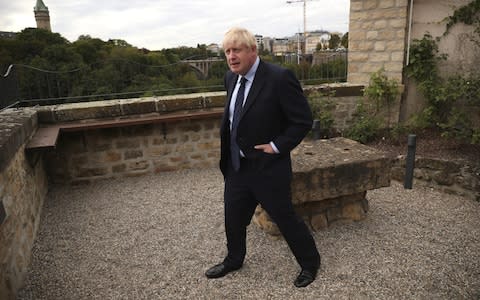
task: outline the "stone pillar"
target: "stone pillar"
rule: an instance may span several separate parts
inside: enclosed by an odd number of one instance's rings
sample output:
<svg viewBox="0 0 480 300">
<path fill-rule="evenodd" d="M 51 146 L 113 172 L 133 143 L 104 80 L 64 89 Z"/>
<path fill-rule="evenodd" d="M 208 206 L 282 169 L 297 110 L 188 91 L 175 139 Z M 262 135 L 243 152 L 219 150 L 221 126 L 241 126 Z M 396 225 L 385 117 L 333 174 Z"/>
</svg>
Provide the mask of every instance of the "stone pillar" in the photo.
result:
<svg viewBox="0 0 480 300">
<path fill-rule="evenodd" d="M 406 47 L 406 35 L 408 27 L 408 0 L 350 0 L 349 44 L 348 67 L 348 75 L 347 82 L 355 84 L 368 84 L 371 73 L 378 71 L 381 67 L 385 69 L 385 73 L 389 78 L 396 79 L 400 84 L 402 81 L 402 72 L 404 64 L 405 51 Z"/>
</svg>

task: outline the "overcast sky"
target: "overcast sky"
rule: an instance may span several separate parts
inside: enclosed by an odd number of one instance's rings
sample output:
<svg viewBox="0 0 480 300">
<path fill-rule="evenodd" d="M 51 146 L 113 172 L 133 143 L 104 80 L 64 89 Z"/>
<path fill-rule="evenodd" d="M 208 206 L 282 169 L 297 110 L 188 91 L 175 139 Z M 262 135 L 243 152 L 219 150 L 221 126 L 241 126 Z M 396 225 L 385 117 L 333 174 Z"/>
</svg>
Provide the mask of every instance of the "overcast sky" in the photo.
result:
<svg viewBox="0 0 480 300">
<path fill-rule="evenodd" d="M 197 44 L 221 43 L 224 34 L 231 26 L 240 26 L 248 28 L 252 33 L 277 38 L 291 36 L 298 32 L 303 32 L 303 1 L 294 0 L 289 4 L 284 0 L 242 0 L 238 1 L 214 0 L 134 0 L 42 0 L 49 10 L 52 31 L 60 34 L 71 42 L 75 41 L 81 35 L 86 35 L 106 41 L 110 39 L 122 39 L 139 48 L 143 47 L 152 50 L 182 46 L 196 47 Z M 344 33 L 348 31 L 348 21 L 350 0 L 307 0 L 307 31 L 325 29 Z M 18 32 L 28 27 L 36 27 L 33 10 L 37 0 L 0 0 L 0 31 L 9 31 Z"/>
</svg>

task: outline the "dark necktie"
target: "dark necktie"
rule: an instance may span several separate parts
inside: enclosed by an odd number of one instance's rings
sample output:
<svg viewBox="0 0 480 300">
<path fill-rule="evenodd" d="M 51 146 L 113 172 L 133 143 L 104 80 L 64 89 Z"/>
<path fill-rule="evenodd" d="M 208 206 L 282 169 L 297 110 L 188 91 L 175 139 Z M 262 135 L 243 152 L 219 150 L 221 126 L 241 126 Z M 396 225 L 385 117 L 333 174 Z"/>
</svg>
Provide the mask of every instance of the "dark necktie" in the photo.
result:
<svg viewBox="0 0 480 300">
<path fill-rule="evenodd" d="M 237 135 L 237 128 L 239 121 L 240 114 L 241 114 L 245 91 L 245 84 L 247 80 L 245 77 L 242 77 L 240 86 L 238 90 L 236 99 L 234 107 L 234 112 L 231 129 L 230 136 L 230 143 L 231 159 L 234 170 L 238 171 L 240 167 L 240 149 L 236 141 Z"/>
</svg>

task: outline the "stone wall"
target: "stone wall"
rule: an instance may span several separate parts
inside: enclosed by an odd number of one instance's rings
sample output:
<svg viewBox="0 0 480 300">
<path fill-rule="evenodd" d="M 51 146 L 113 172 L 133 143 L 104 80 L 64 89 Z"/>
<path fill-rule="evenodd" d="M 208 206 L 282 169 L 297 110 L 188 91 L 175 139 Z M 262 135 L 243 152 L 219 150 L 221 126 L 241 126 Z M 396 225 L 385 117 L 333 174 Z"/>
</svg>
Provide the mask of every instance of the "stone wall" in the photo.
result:
<svg viewBox="0 0 480 300">
<path fill-rule="evenodd" d="M 369 81 L 371 73 L 378 71 L 380 68 L 384 68 L 387 76 L 402 83 L 402 75 L 405 57 L 405 40 L 408 26 L 408 0 L 350 0 L 349 42 L 348 67 L 347 82 L 355 84 L 362 84 L 367 85 Z"/>
<path fill-rule="evenodd" d="M 36 126 L 36 115 L 34 111 L 27 109 L 8 113 L 0 113 L 0 209 L 4 209 L 4 218 L 0 218 L 0 299 L 14 299 L 16 291 L 22 284 L 23 278 L 31 259 L 31 251 L 40 220 L 41 209 L 47 192 L 47 180 L 42 161 L 34 159 L 29 160 L 25 154 L 25 144 L 33 133 Z"/>
<path fill-rule="evenodd" d="M 459 195 L 473 200 L 480 201 L 480 162 L 455 161 L 451 161 L 436 159 L 416 157 L 415 161 L 414 178 L 414 184 L 425 184 L 446 193 Z M 405 156 L 402 155 L 393 160 L 392 167 L 392 179 L 404 182 L 405 174 Z"/>
<path fill-rule="evenodd" d="M 93 180 L 126 176 L 131 176 L 190 168 L 216 167 L 219 160 L 219 128 L 220 118 L 214 118 L 194 120 L 183 120 L 175 122 L 142 125 L 61 133 L 56 148 L 47 152 L 45 158 L 49 177 L 54 182 L 84 183 Z M 83 122 L 115 117 L 124 119 L 147 114 L 166 114 L 178 111 L 191 111 L 223 107 L 225 98 L 225 92 L 217 92 L 163 97 L 158 97 L 123 100 L 102 101 L 93 103 L 64 104 L 50 107 L 44 107 L 39 110 L 39 123 L 76 122 Z M 343 84 L 329 85 L 328 90 L 333 92 L 335 126 L 341 131 L 348 126 L 362 93 L 362 86 L 354 86 Z M 311 86 L 304 90 L 307 96 L 313 91 L 327 89 L 322 86 Z"/>
<path fill-rule="evenodd" d="M 219 117 L 214 119 L 186 120 L 170 123 L 140 125 L 116 128 L 100 129 L 62 133 L 55 150 L 49 151 L 45 157 L 48 173 L 52 182 L 83 183 L 94 180 L 127 176 L 134 176 L 183 169 L 194 168 L 213 167 L 218 165 L 220 144 L 219 137 Z"/>
</svg>

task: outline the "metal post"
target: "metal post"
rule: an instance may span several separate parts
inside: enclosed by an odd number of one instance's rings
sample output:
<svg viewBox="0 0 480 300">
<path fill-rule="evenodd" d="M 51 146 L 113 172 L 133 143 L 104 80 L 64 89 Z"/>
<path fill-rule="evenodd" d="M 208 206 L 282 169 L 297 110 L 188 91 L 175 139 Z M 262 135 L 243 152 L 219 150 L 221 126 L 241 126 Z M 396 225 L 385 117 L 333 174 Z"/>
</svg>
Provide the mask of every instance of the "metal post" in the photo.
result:
<svg viewBox="0 0 480 300">
<path fill-rule="evenodd" d="M 408 134 L 408 145 L 406 161 L 405 174 L 404 188 L 407 189 L 412 189 L 413 175 L 415 164 L 416 141 L 416 135 L 412 134 Z"/>
<path fill-rule="evenodd" d="M 320 120 L 316 119 L 314 120 L 313 121 L 312 129 L 313 135 L 313 139 L 316 140 L 320 139 L 321 138 L 320 133 Z"/>
<path fill-rule="evenodd" d="M 6 213 L 3 205 L 3 201 L 0 201 L 0 227 L 6 218 Z"/>
</svg>

